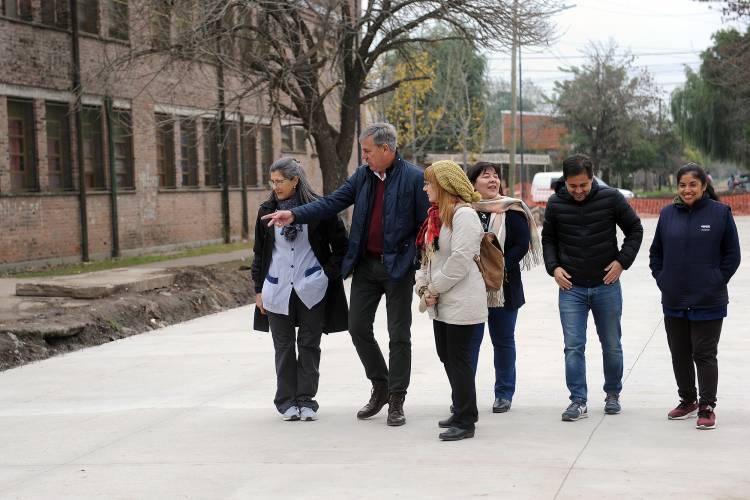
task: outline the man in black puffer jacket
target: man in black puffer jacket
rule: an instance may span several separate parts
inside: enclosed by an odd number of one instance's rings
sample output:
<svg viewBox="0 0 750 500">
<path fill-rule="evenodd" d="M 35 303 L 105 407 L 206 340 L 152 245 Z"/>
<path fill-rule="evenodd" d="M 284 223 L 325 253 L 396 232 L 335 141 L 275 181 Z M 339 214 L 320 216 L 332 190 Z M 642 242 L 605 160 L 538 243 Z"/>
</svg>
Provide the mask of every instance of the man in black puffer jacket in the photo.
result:
<svg viewBox="0 0 750 500">
<path fill-rule="evenodd" d="M 578 154 L 565 159 L 563 163 L 563 178 L 556 183 L 555 192 L 548 200 L 542 234 L 542 242 L 546 269 L 559 286 L 559 307 L 565 347 L 566 382 L 569 390 L 571 403 L 561 416 L 563 421 L 574 421 L 587 416 L 587 393 L 585 360 L 586 328 L 589 309 L 593 314 L 597 331 L 603 350 L 605 405 L 605 414 L 620 413 L 619 395 L 622 388 L 623 358 L 621 343 L 621 330 L 622 296 L 619 279 L 621 272 L 632 265 L 642 242 L 643 229 L 639 218 L 618 190 L 599 185 L 593 177 L 593 164 L 587 156 Z M 622 248 L 617 248 L 616 225 L 626 235 Z"/>
</svg>

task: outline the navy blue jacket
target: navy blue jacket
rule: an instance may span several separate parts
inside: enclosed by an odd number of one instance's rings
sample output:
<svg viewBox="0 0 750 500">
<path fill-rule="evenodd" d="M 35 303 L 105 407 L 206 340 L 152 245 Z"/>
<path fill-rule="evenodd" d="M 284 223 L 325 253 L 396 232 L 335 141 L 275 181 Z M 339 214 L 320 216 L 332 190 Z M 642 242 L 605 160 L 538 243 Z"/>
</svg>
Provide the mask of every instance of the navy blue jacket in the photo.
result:
<svg viewBox="0 0 750 500">
<path fill-rule="evenodd" d="M 662 293 L 662 303 L 666 308 L 683 310 L 719 307 L 728 304 L 727 284 L 740 265 L 740 249 L 738 235 L 730 207 L 705 196 L 690 208 L 681 203 L 671 204 L 663 208 L 660 214 L 653 242 L 650 248 L 650 269 Z"/>
<path fill-rule="evenodd" d="M 386 171 L 383 213 L 383 255 L 384 263 L 391 279 L 398 280 L 415 271 L 418 264 L 418 259 L 415 241 L 418 230 L 426 217 L 429 201 L 423 190 L 424 174 L 422 170 L 403 160 L 398 153 L 393 163 Z M 341 266 L 342 277 L 348 277 L 366 251 L 370 213 L 374 198 L 375 182 L 381 182 L 367 165 L 362 165 L 352 174 L 342 186 L 332 193 L 311 203 L 292 209 L 296 223 L 309 223 L 314 220 L 330 218 L 352 205 L 354 206 L 349 237 L 349 246 Z"/>
</svg>

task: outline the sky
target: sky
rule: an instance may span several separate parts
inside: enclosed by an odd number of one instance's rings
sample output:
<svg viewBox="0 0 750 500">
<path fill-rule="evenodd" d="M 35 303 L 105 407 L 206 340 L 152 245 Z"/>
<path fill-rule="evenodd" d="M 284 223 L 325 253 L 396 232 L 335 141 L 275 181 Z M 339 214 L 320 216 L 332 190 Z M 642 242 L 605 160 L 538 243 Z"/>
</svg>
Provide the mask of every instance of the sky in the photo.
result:
<svg viewBox="0 0 750 500">
<path fill-rule="evenodd" d="M 587 60 L 583 54 L 589 42 L 606 43 L 611 39 L 617 45 L 619 54 L 629 52 L 636 57 L 634 65 L 647 68 L 664 92 L 663 98 L 667 101 L 672 90 L 683 83 L 685 65 L 698 70 L 700 63 L 700 52 L 712 44 L 711 34 L 722 28 L 734 27 L 740 30 L 746 29 L 746 24 L 722 19 L 721 2 L 699 2 L 691 0 L 567 0 L 564 5 L 573 6 L 554 17 L 557 27 L 557 40 L 548 47 L 527 47 L 522 50 L 523 81 L 531 80 L 550 96 L 555 81 L 570 78 L 559 67 L 579 65 Z M 510 54 L 496 52 L 487 54 L 490 77 L 510 80 Z"/>
</svg>

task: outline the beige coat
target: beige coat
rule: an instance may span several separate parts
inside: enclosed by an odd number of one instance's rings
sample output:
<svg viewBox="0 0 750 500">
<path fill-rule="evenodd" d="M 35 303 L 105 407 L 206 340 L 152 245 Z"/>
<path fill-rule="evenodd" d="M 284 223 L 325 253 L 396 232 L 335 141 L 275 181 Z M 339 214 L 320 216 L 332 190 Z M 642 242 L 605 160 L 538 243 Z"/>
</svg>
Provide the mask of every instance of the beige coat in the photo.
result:
<svg viewBox="0 0 750 500">
<path fill-rule="evenodd" d="M 474 258 L 479 255 L 481 240 L 484 232 L 475 210 L 466 205 L 457 209 L 452 220 L 453 229 L 442 226 L 439 234 L 438 247 L 431 259 L 416 273 L 415 291 L 419 292 L 426 286 L 430 294 L 439 296 L 436 307 L 426 307 L 423 296 L 420 305 L 421 312 L 427 309 L 431 319 L 458 325 L 485 323 L 488 316 L 486 291 L 484 282 Z"/>
</svg>

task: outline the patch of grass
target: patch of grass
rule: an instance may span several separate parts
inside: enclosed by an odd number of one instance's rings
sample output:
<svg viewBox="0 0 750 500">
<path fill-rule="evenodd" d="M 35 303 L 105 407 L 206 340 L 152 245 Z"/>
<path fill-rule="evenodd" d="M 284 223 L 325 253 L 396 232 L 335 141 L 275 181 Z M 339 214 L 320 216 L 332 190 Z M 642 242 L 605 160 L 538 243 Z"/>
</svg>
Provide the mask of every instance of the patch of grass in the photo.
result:
<svg viewBox="0 0 750 500">
<path fill-rule="evenodd" d="M 21 272 L 9 275 L 19 278 L 66 276 L 140 265 L 157 262 L 212 254 L 225 253 L 241 250 L 248 250 L 248 256 L 253 246 L 249 243 L 241 242 L 227 244 L 216 244 L 193 248 L 174 253 L 148 255 L 115 259 L 109 259 L 84 263 L 79 263 L 52 267 L 40 270 Z"/>
</svg>

